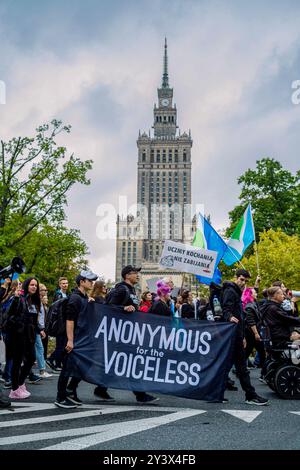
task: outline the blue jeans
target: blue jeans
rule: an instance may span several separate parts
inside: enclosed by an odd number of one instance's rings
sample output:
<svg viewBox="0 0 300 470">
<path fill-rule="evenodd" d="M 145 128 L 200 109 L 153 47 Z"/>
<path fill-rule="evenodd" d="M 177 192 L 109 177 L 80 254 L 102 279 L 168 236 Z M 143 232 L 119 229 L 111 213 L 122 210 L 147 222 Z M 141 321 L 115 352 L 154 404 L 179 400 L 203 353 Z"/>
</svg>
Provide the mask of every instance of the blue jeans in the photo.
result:
<svg viewBox="0 0 300 470">
<path fill-rule="evenodd" d="M 44 348 L 42 343 L 42 339 L 39 333 L 38 335 L 37 333 L 36 338 L 35 345 L 36 359 L 38 367 L 40 370 L 44 370 L 46 367 L 46 365 L 44 357 Z"/>
</svg>

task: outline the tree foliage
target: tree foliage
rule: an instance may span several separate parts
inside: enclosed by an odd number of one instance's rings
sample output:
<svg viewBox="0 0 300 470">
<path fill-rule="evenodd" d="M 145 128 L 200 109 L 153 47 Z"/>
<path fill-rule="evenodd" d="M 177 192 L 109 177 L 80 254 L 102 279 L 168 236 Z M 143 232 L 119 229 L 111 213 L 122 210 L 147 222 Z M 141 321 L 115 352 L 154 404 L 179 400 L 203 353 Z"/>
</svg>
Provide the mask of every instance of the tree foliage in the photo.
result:
<svg viewBox="0 0 300 470">
<path fill-rule="evenodd" d="M 254 224 L 257 235 L 264 230 L 281 228 L 287 234 L 292 235 L 297 233 L 300 234 L 300 170 L 294 176 L 290 171 L 284 169 L 278 161 L 268 158 L 264 158 L 256 162 L 256 170 L 248 169 L 238 180 L 238 184 L 242 187 L 240 197 L 241 203 L 237 206 L 229 213 L 231 223 L 225 235 L 230 236 L 249 203 L 251 203 L 253 210 Z"/>
<path fill-rule="evenodd" d="M 19 255 L 23 257 L 27 266 L 27 274 L 33 274 L 50 287 L 54 287 L 59 276 L 73 276 L 80 265 L 86 264 L 85 256 L 88 251 L 86 244 L 80 238 L 79 231 L 65 228 L 64 224 L 66 217 L 64 209 L 67 203 L 67 193 L 76 182 L 87 185 L 91 183 L 85 174 L 92 168 L 92 160 L 83 161 L 73 154 L 69 156 L 66 147 L 58 145 L 55 140 L 59 133 L 70 133 L 70 126 L 64 126 L 61 121 L 54 120 L 49 124 L 45 124 L 37 128 L 35 137 L 22 137 L 14 138 L 6 143 L 1 140 L 0 160 L 0 265 L 7 265 L 13 256 Z"/>
<path fill-rule="evenodd" d="M 59 227 L 65 219 L 64 206 L 67 202 L 67 193 L 75 183 L 89 184 L 86 174 L 92 166 L 92 160 L 82 161 L 73 154 L 67 159 L 67 147 L 58 146 L 55 139 L 62 132 L 70 133 L 70 126 L 63 126 L 61 121 L 53 120 L 50 125 L 44 124 L 38 128 L 36 136 L 32 138 L 24 137 L 14 138 L 6 143 L 1 140 L 0 161 L 1 168 L 0 179 L 0 234 L 2 241 L 1 251 L 4 242 L 6 247 L 15 248 L 29 235 L 31 231 L 38 227 L 45 221 Z"/>
<path fill-rule="evenodd" d="M 83 269 L 87 264 L 85 257 L 88 252 L 85 242 L 81 240 L 78 230 L 70 229 L 63 227 L 58 228 L 45 224 L 41 229 L 33 229 L 30 233 L 22 242 L 20 255 L 23 257 L 26 263 L 26 273 L 22 275 L 22 279 L 32 275 L 38 277 L 39 281 L 47 285 L 48 289 L 53 292 L 57 286 L 57 281 L 59 277 L 66 276 L 73 286 L 76 274 L 78 274 L 79 267 Z M 16 253 L 13 249 L 6 250 L 6 258 L 7 264 L 14 257 Z"/>
<path fill-rule="evenodd" d="M 262 287 L 269 287 L 274 280 L 281 280 L 291 289 L 300 289 L 300 238 L 296 235 L 289 235 L 280 230 L 275 230 L 271 229 L 261 233 L 259 242 L 257 244 L 260 269 L 260 274 L 262 279 L 261 283 Z M 256 256 L 253 254 L 247 258 L 243 258 L 242 262 L 251 273 L 253 282 L 257 274 L 256 261 Z"/>
</svg>

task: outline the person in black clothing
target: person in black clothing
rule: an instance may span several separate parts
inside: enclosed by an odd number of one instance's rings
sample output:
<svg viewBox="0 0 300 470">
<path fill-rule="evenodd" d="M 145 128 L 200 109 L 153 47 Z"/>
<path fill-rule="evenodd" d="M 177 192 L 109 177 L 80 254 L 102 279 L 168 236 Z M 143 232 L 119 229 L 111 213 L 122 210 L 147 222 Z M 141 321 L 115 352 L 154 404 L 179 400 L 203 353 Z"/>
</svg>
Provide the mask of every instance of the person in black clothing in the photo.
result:
<svg viewBox="0 0 300 470">
<path fill-rule="evenodd" d="M 164 284 L 157 288 L 157 296 L 154 302 L 150 308 L 148 312 L 154 314 L 158 315 L 171 317 L 172 316 L 172 312 L 168 302 L 170 299 L 170 295 L 171 289 L 168 285 Z"/>
<path fill-rule="evenodd" d="M 246 365 L 245 350 L 245 341 L 244 337 L 245 321 L 242 306 L 241 298 L 242 292 L 245 287 L 247 281 L 250 277 L 249 272 L 243 269 L 239 269 L 236 273 L 236 277 L 235 282 L 224 281 L 223 286 L 222 307 L 224 319 L 237 324 L 236 338 L 235 339 L 233 354 L 233 360 L 240 383 L 242 388 L 245 392 L 246 398 L 246 403 L 256 405 L 264 405 L 268 404 L 268 400 L 258 396 L 250 380 L 250 375 Z"/>
<path fill-rule="evenodd" d="M 182 304 L 180 308 L 181 315 L 181 318 L 187 318 L 194 319 L 195 317 L 195 307 L 193 301 L 193 296 L 191 291 L 187 290 L 182 293 Z"/>
<path fill-rule="evenodd" d="M 300 327 L 300 318 L 296 318 L 287 314 L 287 313 L 282 307 L 282 303 L 285 297 L 284 293 L 281 288 L 277 286 L 274 286 L 268 289 L 268 295 L 269 299 L 262 308 L 262 313 L 264 321 L 269 327 L 272 344 L 273 347 L 277 348 L 286 347 L 286 343 L 290 341 L 299 340 L 300 336 L 299 332 L 297 331 Z"/>
<path fill-rule="evenodd" d="M 107 302 L 114 305 L 123 306 L 123 310 L 128 313 L 138 311 L 139 307 L 139 300 L 136 293 L 134 286 L 138 281 L 138 273 L 142 268 L 136 268 L 130 265 L 123 268 L 121 273 L 123 280 L 122 282 L 116 284 L 115 288 L 108 294 L 108 298 Z"/>
<path fill-rule="evenodd" d="M 64 355 L 64 349 L 66 341 L 66 337 L 65 333 L 60 335 L 57 335 L 55 339 L 56 343 L 55 349 L 46 361 L 47 365 L 51 368 L 53 372 L 60 372 L 62 367 L 62 362 Z M 68 279 L 65 277 L 60 277 L 58 281 L 59 287 L 54 296 L 53 301 L 54 302 L 63 298 L 68 298 Z"/>
<path fill-rule="evenodd" d="M 38 281 L 35 278 L 31 277 L 25 280 L 23 284 L 23 295 L 17 290 L 8 311 L 6 329 L 8 336 L 8 340 L 6 345 L 8 352 L 8 356 L 12 358 L 12 368 L 11 373 L 12 389 L 10 393 L 10 398 L 21 399 L 29 397 L 30 395 L 25 386 L 25 380 L 31 369 L 35 361 L 36 356 L 35 351 L 35 342 L 36 336 L 41 330 L 38 324 L 38 317 L 41 306 Z"/>
<path fill-rule="evenodd" d="M 106 286 L 105 281 L 101 280 L 99 280 L 94 283 L 93 289 L 91 293 L 91 298 L 97 303 L 104 304 L 105 302 L 106 297 L 107 293 L 107 289 Z"/>
<path fill-rule="evenodd" d="M 244 289 L 242 296 L 243 306 L 246 322 L 245 334 L 246 342 L 246 348 L 245 353 L 247 360 L 254 348 L 259 353 L 260 363 L 263 368 L 265 360 L 265 351 L 264 344 L 260 335 L 260 331 L 262 324 L 262 318 L 261 314 L 257 300 L 257 292 L 255 288 L 248 288 Z"/>
<path fill-rule="evenodd" d="M 7 278 L 1 286 L 0 289 L 0 302 L 6 297 L 8 293 L 10 288 L 11 280 L 10 278 Z M 4 395 L 3 392 L 2 388 L 0 386 L 0 408 L 8 408 L 11 406 L 11 402 L 9 398 Z M 2 314 L 1 303 L 0 306 L 0 341 L 2 340 L 1 336 L 2 330 L 1 332 L 2 320 Z M 7 349 L 6 351 L 6 359 L 7 357 Z M 6 361 L 6 367 L 7 365 L 7 359 Z"/>
<path fill-rule="evenodd" d="M 69 375 L 67 371 L 68 354 L 74 349 L 74 336 L 80 311 L 84 309 L 89 300 L 87 292 L 91 290 L 93 286 L 93 281 L 97 279 L 97 275 L 89 271 L 82 271 L 76 278 L 76 283 L 78 287 L 72 293 L 69 298 L 66 310 L 66 321 L 67 341 L 64 350 L 63 366 L 59 377 L 57 389 L 57 398 L 54 404 L 59 407 L 64 408 L 76 408 L 77 406 L 82 404 L 82 402 L 77 395 L 77 388 L 81 379 L 72 377 L 69 383 Z"/>
<path fill-rule="evenodd" d="M 121 274 L 123 281 L 117 284 L 113 290 L 108 294 L 107 301 L 108 304 L 116 305 L 122 308 L 125 313 L 129 313 L 134 312 L 139 310 L 139 300 L 136 293 L 134 286 L 138 281 L 138 274 L 141 269 L 129 265 L 122 268 Z M 135 396 L 137 401 L 141 403 L 149 403 L 158 400 L 158 398 L 144 392 L 134 391 Z M 104 387 L 103 390 L 107 390 Z"/>
</svg>

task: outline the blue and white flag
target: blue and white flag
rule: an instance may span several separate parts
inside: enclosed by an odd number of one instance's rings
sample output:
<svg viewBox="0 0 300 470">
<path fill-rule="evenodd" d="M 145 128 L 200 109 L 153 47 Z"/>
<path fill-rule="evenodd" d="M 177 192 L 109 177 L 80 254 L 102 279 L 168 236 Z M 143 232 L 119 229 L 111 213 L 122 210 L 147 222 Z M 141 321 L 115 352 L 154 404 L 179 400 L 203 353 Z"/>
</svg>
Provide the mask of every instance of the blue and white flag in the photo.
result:
<svg viewBox="0 0 300 470">
<path fill-rule="evenodd" d="M 218 252 L 215 266 L 215 270 L 213 278 L 209 278 L 202 276 L 196 276 L 199 282 L 209 285 L 212 282 L 219 284 L 221 283 L 221 272 L 217 267 L 227 248 L 226 244 L 222 238 L 209 223 L 201 213 L 199 213 L 198 220 L 197 228 L 194 239 L 192 245 L 198 247 L 215 251 Z"/>
<path fill-rule="evenodd" d="M 251 205 L 249 204 L 238 224 L 231 236 L 227 244 L 227 249 L 224 255 L 223 260 L 224 263 L 229 266 L 241 260 L 246 250 L 255 239 L 254 225 L 251 210 Z"/>
</svg>

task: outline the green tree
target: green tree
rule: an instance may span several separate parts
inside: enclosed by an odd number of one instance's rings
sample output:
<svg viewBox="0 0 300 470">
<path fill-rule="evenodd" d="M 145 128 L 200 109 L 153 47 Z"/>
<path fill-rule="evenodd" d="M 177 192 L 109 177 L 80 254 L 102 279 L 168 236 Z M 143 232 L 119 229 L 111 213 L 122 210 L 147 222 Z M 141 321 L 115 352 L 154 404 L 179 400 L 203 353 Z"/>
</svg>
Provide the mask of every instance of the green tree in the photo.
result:
<svg viewBox="0 0 300 470">
<path fill-rule="evenodd" d="M 14 256 L 19 255 L 23 257 L 27 266 L 27 275 L 35 275 L 51 289 L 56 285 L 58 277 L 63 276 L 73 278 L 79 266 L 83 266 L 87 264 L 85 256 L 88 252 L 85 242 L 80 239 L 79 231 L 65 228 L 64 223 L 66 217 L 64 209 L 67 202 L 67 193 L 76 182 L 87 185 L 91 183 L 85 174 L 92 168 L 92 160 L 82 161 L 73 154 L 68 157 L 66 147 L 57 145 L 55 140 L 59 133 L 70 133 L 70 126 L 63 126 L 62 121 L 54 120 L 49 124 L 42 125 L 38 129 L 34 138 L 14 138 L 6 143 L 1 140 L 0 160 L 0 265 L 7 265 Z"/>
<path fill-rule="evenodd" d="M 262 279 L 261 283 L 262 287 L 269 287 L 274 280 L 282 280 L 290 289 L 300 289 L 300 238 L 296 235 L 288 235 L 281 230 L 275 230 L 271 229 L 261 233 L 259 242 L 257 243 L 260 269 L 260 274 Z M 253 254 L 247 258 L 243 258 L 242 262 L 250 272 L 254 281 L 257 274 L 256 261 L 256 256 Z"/>
<path fill-rule="evenodd" d="M 34 229 L 24 240 L 22 246 L 22 256 L 26 262 L 26 273 L 25 277 L 32 275 L 36 275 L 41 283 L 46 284 L 49 290 L 53 292 L 57 286 L 57 281 L 59 277 L 64 276 L 68 278 L 71 285 L 74 285 L 74 279 L 80 268 L 86 266 L 87 262 L 85 255 L 89 252 L 85 242 L 80 239 L 79 231 L 62 227 L 58 228 L 45 224 L 41 230 Z M 10 257 L 14 257 L 13 252 Z"/>
<path fill-rule="evenodd" d="M 23 137 L 14 138 L 6 143 L 1 140 L 0 159 L 1 168 L 0 177 L 0 257 L 7 248 L 12 248 L 16 250 L 33 229 L 40 227 L 45 221 L 59 228 L 66 218 L 64 208 L 67 201 L 67 193 L 75 183 L 87 184 L 91 183 L 86 176 L 87 171 L 92 168 L 92 160 L 82 161 L 73 154 L 68 158 L 66 147 L 58 146 L 55 140 L 58 134 L 63 132 L 70 133 L 70 126 L 63 126 L 61 121 L 54 120 L 49 124 L 45 124 L 37 128 L 35 138 Z"/>
<path fill-rule="evenodd" d="M 284 169 L 278 161 L 268 158 L 264 158 L 256 162 L 256 170 L 249 169 L 238 179 L 238 183 L 242 188 L 239 198 L 242 202 L 229 213 L 231 223 L 226 232 L 226 236 L 230 236 L 246 208 L 249 203 L 252 205 L 255 228 L 257 235 L 264 230 L 281 228 L 285 232 L 291 235 L 296 233 L 300 234 L 300 170 L 294 176 L 289 171 Z"/>
</svg>

